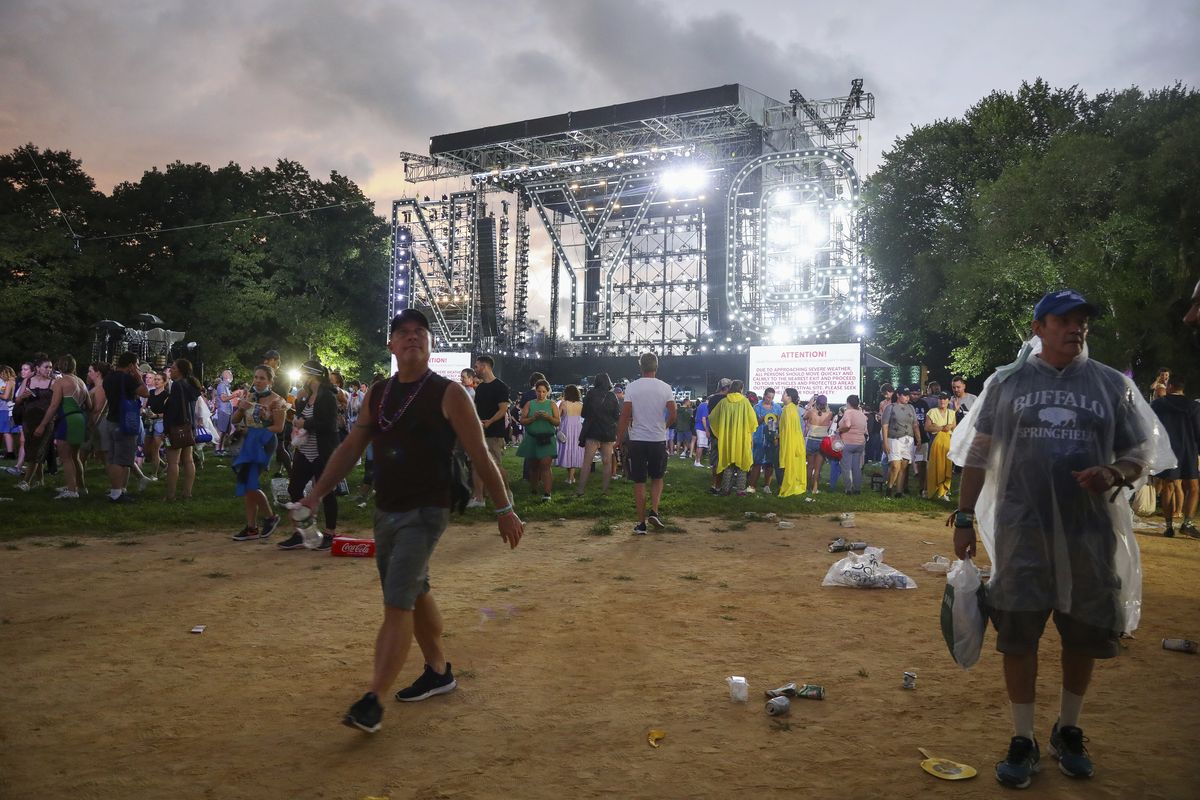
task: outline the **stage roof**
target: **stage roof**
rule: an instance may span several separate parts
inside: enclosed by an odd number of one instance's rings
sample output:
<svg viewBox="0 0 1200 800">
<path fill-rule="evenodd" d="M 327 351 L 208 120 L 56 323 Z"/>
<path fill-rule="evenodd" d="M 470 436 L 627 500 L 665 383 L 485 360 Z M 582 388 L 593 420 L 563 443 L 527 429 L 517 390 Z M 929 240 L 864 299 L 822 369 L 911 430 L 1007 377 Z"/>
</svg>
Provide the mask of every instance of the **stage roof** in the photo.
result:
<svg viewBox="0 0 1200 800">
<path fill-rule="evenodd" d="M 767 121 L 766 108 L 785 104 L 740 84 L 729 84 L 723 86 L 487 127 L 431 137 L 429 153 L 433 157 L 524 140 L 566 140 L 577 146 L 589 144 L 580 134 L 597 129 L 646 129 L 663 134 L 666 139 L 672 138 L 669 121 L 664 125 L 653 122 L 657 120 L 710 118 L 732 128 L 764 127 Z M 686 131 L 677 131 L 679 139 L 687 138 Z"/>
</svg>

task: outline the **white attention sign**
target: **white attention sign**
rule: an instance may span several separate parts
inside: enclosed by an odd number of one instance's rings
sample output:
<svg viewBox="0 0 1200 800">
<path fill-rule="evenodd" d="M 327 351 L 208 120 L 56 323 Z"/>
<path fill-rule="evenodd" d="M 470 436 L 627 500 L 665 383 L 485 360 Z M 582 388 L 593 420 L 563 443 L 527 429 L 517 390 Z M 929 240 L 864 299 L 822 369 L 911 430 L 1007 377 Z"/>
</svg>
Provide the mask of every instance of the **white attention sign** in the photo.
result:
<svg viewBox="0 0 1200 800">
<path fill-rule="evenodd" d="M 748 388 L 761 396 L 764 389 L 770 387 L 775 389 L 777 403 L 784 388 L 796 388 L 802 402 L 806 402 L 813 394 L 824 394 L 831 404 L 844 404 L 848 395 L 859 393 L 861 374 L 861 345 L 857 343 L 843 344 L 777 346 L 751 346 L 749 355 Z"/>
<path fill-rule="evenodd" d="M 470 352 L 431 352 L 428 363 L 429 369 L 435 373 L 454 382 L 458 382 L 463 369 L 472 368 L 472 356 Z M 392 373 L 394 374 L 397 367 L 394 354 L 391 358 Z"/>
</svg>

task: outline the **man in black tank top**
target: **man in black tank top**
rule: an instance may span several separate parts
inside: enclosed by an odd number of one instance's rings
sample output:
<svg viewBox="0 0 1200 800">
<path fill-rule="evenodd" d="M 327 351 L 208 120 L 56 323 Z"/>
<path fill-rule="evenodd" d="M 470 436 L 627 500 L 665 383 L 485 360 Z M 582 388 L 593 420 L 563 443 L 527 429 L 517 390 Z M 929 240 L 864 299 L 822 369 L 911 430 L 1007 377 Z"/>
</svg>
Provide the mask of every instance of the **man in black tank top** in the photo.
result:
<svg viewBox="0 0 1200 800">
<path fill-rule="evenodd" d="M 462 386 L 432 373 L 428 367 L 431 335 L 427 318 L 415 309 L 406 309 L 392 320 L 388 348 L 397 360 L 397 373 L 390 379 L 372 386 L 352 431 L 335 452 L 303 504 L 313 511 L 355 465 L 368 443 L 373 443 L 377 505 L 375 520 L 376 561 L 384 594 L 384 619 L 378 634 L 370 690 L 345 714 L 344 724 L 371 733 L 379 731 L 383 708 L 378 699 L 390 689 L 405 663 L 414 635 L 426 661 L 423 673 L 414 683 L 396 694 L 398 701 L 413 702 L 452 691 L 457 685 L 441 647 L 442 619 L 429 587 L 428 561 L 447 522 L 451 503 L 452 453 L 456 436 L 481 475 L 490 497 L 506 497 L 504 480 L 488 454 L 481 425 L 473 403 Z M 510 504 L 497 510 L 500 537 L 515 549 L 523 535 L 524 525 Z"/>
</svg>

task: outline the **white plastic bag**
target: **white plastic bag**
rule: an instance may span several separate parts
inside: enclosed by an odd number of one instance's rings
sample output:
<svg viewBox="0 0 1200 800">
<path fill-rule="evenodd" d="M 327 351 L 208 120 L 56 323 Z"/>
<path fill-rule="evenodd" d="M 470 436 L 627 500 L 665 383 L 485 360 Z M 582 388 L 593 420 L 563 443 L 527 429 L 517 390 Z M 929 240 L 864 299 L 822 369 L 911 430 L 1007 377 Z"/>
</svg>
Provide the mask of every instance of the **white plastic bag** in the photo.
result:
<svg viewBox="0 0 1200 800">
<path fill-rule="evenodd" d="M 965 670 L 976 664 L 980 656 L 987 620 L 982 609 L 983 590 L 979 570 L 971 560 L 954 561 L 947 574 L 947 583 L 944 593 L 941 614 L 941 625 L 944 638 L 955 661 Z"/>
<path fill-rule="evenodd" d="M 277 502 L 284 503 L 290 502 L 289 485 L 289 479 L 281 477 L 271 479 L 271 486 L 272 494 L 275 498 Z"/>
<path fill-rule="evenodd" d="M 861 554 L 852 553 L 836 562 L 831 566 L 822 583 L 825 586 L 846 586 L 857 588 L 915 589 L 918 585 L 912 579 L 882 561 L 883 549 L 874 547 L 866 547 Z"/>
<path fill-rule="evenodd" d="M 1153 487 L 1148 483 L 1140 488 L 1137 492 L 1133 494 L 1132 506 L 1135 514 L 1142 517 L 1148 517 L 1154 515 L 1157 505 L 1157 498 Z"/>
</svg>

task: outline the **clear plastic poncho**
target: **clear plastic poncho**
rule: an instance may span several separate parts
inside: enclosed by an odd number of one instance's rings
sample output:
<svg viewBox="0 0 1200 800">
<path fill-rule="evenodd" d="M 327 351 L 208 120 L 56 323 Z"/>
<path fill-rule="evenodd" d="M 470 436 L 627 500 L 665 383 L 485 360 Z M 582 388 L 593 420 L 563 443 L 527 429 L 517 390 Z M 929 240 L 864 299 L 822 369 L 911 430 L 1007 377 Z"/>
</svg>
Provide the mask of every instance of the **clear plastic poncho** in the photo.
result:
<svg viewBox="0 0 1200 800">
<path fill-rule="evenodd" d="M 1126 487 L 1112 503 L 1112 491 L 1097 495 L 1080 488 L 1072 472 L 1125 460 L 1142 468 L 1138 486 L 1152 474 L 1174 465 L 1175 459 L 1163 428 L 1132 382 L 1118 371 L 1089 359 L 1087 349 L 1061 371 L 1036 357 L 1042 342 L 1036 337 L 1025 343 L 1016 361 L 997 370 L 987 381 L 978 400 L 952 434 L 950 457 L 959 466 L 985 468 L 986 478 L 974 511 L 982 539 L 993 565 L 988 591 L 988 605 L 1003 610 L 1057 610 L 1087 624 L 1113 631 L 1132 632 L 1139 625 L 1141 609 L 1141 576 L 1139 552 L 1132 528 L 1131 490 Z"/>
</svg>

